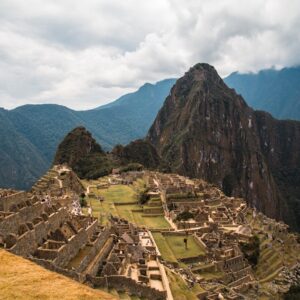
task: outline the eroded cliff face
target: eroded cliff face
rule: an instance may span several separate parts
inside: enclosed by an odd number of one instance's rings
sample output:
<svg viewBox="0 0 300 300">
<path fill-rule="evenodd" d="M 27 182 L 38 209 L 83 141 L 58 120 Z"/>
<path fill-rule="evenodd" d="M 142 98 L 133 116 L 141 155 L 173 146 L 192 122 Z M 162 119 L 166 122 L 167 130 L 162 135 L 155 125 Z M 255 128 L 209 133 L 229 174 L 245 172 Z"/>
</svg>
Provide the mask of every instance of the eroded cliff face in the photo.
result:
<svg viewBox="0 0 300 300">
<path fill-rule="evenodd" d="M 169 163 L 173 171 L 187 176 L 202 178 L 216 184 L 221 187 L 227 195 L 242 196 L 246 198 L 250 204 L 272 217 L 278 219 L 283 219 L 296 228 L 296 219 L 289 200 L 282 188 L 283 179 L 279 176 L 284 169 L 289 172 L 292 168 L 299 176 L 300 160 L 299 156 L 300 140 L 300 122 L 274 120 L 269 114 L 252 110 L 245 102 L 242 97 L 226 86 L 213 67 L 207 64 L 197 64 L 176 82 L 148 133 L 147 139 L 156 147 L 163 159 Z M 294 202 L 300 201 L 299 192 L 292 183 L 289 189 Z"/>
</svg>

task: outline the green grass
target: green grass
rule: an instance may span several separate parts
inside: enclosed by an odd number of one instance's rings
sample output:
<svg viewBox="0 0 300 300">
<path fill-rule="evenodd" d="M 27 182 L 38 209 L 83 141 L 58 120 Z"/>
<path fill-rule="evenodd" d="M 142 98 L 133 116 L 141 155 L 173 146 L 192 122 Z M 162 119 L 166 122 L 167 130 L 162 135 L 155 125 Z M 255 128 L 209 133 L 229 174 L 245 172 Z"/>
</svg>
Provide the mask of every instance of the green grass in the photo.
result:
<svg viewBox="0 0 300 300">
<path fill-rule="evenodd" d="M 221 279 L 225 274 L 221 272 L 203 272 L 199 273 L 199 275 L 207 280 L 210 280 L 215 279 L 213 280 Z"/>
<path fill-rule="evenodd" d="M 135 202 L 137 201 L 137 197 L 135 192 L 131 186 L 123 185 L 113 185 L 106 189 L 101 190 L 93 189 L 92 190 L 96 195 L 100 195 L 104 196 L 105 201 L 116 203 L 129 202 Z"/>
<path fill-rule="evenodd" d="M 140 226 L 145 226 L 151 229 L 169 229 L 170 227 L 170 225 L 166 220 L 163 215 L 159 216 L 143 216 L 143 213 L 135 212 L 133 212 L 133 216 L 136 224 Z"/>
<path fill-rule="evenodd" d="M 170 286 L 171 291 L 174 298 L 174 300 L 196 300 L 198 299 L 195 293 L 199 293 L 198 286 L 196 287 L 194 292 L 190 289 L 188 287 L 182 278 L 178 275 L 174 273 L 167 269 L 167 275 L 169 280 Z M 200 287 L 199 288 L 202 290 Z"/>
<path fill-rule="evenodd" d="M 176 263 L 178 262 L 173 252 L 170 248 L 163 235 L 159 232 L 152 232 L 152 234 L 158 247 L 163 259 L 168 262 L 172 262 Z"/>
<path fill-rule="evenodd" d="M 181 259 L 185 258 L 194 257 L 201 255 L 204 255 L 205 253 L 202 247 L 197 243 L 196 242 L 193 236 L 190 235 L 186 238 L 188 239 L 187 244 L 187 250 L 185 247 L 184 241 L 185 236 L 180 236 L 166 235 L 165 238 L 170 248 L 174 254 L 177 259 Z"/>
<path fill-rule="evenodd" d="M 96 216 L 103 225 L 108 224 L 108 219 L 110 214 L 123 218 L 139 226 L 145 226 L 152 229 L 154 228 L 159 229 L 170 229 L 170 224 L 166 220 L 162 214 L 158 216 L 148 216 L 144 217 L 143 207 L 137 204 L 136 186 L 140 186 L 144 183 L 140 180 L 138 183 L 130 186 L 124 185 L 113 185 L 108 188 L 104 189 L 100 189 L 92 188 L 89 190 L 96 196 L 94 197 L 87 197 L 87 204 L 92 206 L 94 218 Z M 95 180 L 89 182 L 89 184 L 96 185 L 100 183 Z M 101 203 L 96 197 L 100 196 L 104 197 L 104 201 Z M 116 205 L 116 203 L 132 203 L 130 204 Z M 87 213 L 87 209 L 85 207 L 82 212 Z M 84 184 L 87 188 L 88 183 L 84 180 Z M 141 210 L 140 212 L 136 212 L 133 210 Z"/>
<path fill-rule="evenodd" d="M 188 236 L 188 244 L 187 242 L 188 247 L 186 250 L 185 246 L 184 241 L 185 236 L 179 236 L 167 235 L 163 236 L 161 233 L 153 232 L 153 236 L 161 254 L 163 259 L 169 262 L 178 262 L 179 259 L 194 257 L 205 254 L 204 250 L 197 244 L 193 236 Z"/>
</svg>

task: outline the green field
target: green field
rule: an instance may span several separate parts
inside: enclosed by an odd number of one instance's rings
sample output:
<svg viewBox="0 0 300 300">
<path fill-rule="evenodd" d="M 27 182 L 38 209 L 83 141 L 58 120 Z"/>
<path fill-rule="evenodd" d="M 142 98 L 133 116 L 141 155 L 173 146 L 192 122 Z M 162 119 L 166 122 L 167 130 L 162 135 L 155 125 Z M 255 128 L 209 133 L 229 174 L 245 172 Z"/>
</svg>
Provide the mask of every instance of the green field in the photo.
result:
<svg viewBox="0 0 300 300">
<path fill-rule="evenodd" d="M 106 189 L 102 189 L 97 190 L 96 188 L 92 188 L 91 191 L 95 193 L 96 195 L 100 195 L 104 197 L 104 199 L 110 202 L 116 203 L 129 202 L 137 202 L 137 195 L 133 188 L 131 186 L 123 185 L 113 185 Z"/>
<path fill-rule="evenodd" d="M 187 246 L 187 250 L 185 247 L 184 241 L 185 236 L 175 235 L 162 235 L 161 233 L 153 232 L 152 234 L 164 260 L 171 262 L 177 262 L 181 259 L 200 256 L 205 254 L 204 250 L 195 240 L 193 236 L 190 235 L 186 238 L 188 239 Z"/>
<path fill-rule="evenodd" d="M 191 289 L 189 288 L 181 277 L 168 269 L 167 270 L 167 274 L 169 281 L 172 294 L 174 298 L 174 300 L 194 300 L 198 299 L 197 294 L 198 294 L 204 291 L 200 286 L 201 285 L 197 284 Z"/>
<path fill-rule="evenodd" d="M 94 197 L 87 197 L 87 204 L 92 207 L 93 215 L 99 219 L 100 223 L 104 225 L 107 224 L 110 214 L 123 218 L 139 226 L 144 226 L 148 228 L 165 229 L 170 228 L 170 224 L 167 222 L 162 213 L 156 216 L 149 216 L 143 212 L 143 206 L 139 205 L 138 202 L 137 191 L 143 183 L 141 180 L 132 185 L 114 185 L 104 189 L 90 188 L 90 192 L 96 196 Z M 101 195 L 105 200 L 101 202 L 96 198 Z M 93 185 L 97 185 L 97 181 L 94 180 L 88 183 Z M 88 185 L 87 180 L 83 183 L 87 187 Z M 86 213 L 87 209 L 82 210 Z"/>
</svg>

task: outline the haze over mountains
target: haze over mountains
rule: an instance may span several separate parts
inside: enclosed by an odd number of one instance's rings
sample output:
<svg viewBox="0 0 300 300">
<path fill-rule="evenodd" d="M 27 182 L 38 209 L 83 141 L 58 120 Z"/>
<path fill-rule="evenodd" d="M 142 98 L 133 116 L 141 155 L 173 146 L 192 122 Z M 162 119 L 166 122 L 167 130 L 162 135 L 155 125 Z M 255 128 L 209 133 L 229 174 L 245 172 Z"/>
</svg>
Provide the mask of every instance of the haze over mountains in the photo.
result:
<svg viewBox="0 0 300 300">
<path fill-rule="evenodd" d="M 69 131 L 78 126 L 85 126 L 106 151 L 118 144 L 126 144 L 133 140 L 144 137 L 156 116 L 171 88 L 176 81 L 175 79 L 168 79 L 159 82 L 154 85 L 148 83 L 142 86 L 138 91 L 123 96 L 111 103 L 89 111 L 76 111 L 60 105 L 25 105 L 12 110 L 0 110 L 1 117 L 0 122 L 1 141 L 0 150 L 1 156 L 0 185 L 4 187 L 12 187 L 26 189 L 40 176 L 45 172 L 52 162 L 58 144 Z M 233 73 L 223 81 L 242 95 L 249 105 L 257 109 L 264 109 L 279 118 L 300 119 L 300 68 L 294 67 L 281 70 L 265 70 L 255 74 L 245 74 Z"/>
</svg>

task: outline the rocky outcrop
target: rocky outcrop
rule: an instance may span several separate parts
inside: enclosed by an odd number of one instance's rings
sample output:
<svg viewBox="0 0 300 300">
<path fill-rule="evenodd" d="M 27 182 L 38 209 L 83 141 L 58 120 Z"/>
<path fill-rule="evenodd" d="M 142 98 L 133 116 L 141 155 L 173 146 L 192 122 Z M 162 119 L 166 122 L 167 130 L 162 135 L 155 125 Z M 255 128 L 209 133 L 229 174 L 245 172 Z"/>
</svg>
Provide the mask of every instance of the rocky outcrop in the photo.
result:
<svg viewBox="0 0 300 300">
<path fill-rule="evenodd" d="M 77 127 L 70 132 L 60 144 L 57 150 L 54 161 L 54 165 L 66 164 L 74 170 L 80 178 L 94 179 L 99 177 L 108 175 L 112 170 L 114 168 L 119 168 L 122 170 L 133 170 L 140 169 L 144 167 L 148 169 L 161 168 L 164 166 L 154 146 L 149 141 L 143 140 L 136 140 L 125 146 L 119 145 L 115 146 L 111 153 L 104 152 L 101 147 L 92 136 L 90 132 L 83 127 Z"/>
<path fill-rule="evenodd" d="M 59 145 L 56 153 L 54 161 L 54 165 L 62 164 L 66 164 L 72 168 L 77 174 L 81 178 L 86 178 L 91 179 L 106 175 L 110 173 L 113 167 L 113 163 L 92 136 L 90 132 L 83 127 L 77 127 L 70 132 Z"/>
<path fill-rule="evenodd" d="M 131 163 L 138 163 L 144 166 L 145 168 L 150 169 L 157 168 L 161 164 L 161 160 L 155 148 L 152 144 L 147 141 L 139 139 L 132 142 L 125 146 L 119 145 L 115 146 L 111 153 L 112 153 L 113 157 L 117 160 L 123 165 Z"/>
<path fill-rule="evenodd" d="M 245 197 L 250 204 L 271 217 L 284 220 L 294 228 L 299 228 L 300 222 L 296 220 L 295 206 L 300 205 L 299 179 L 300 159 L 300 122 L 292 121 L 279 121 L 271 117 L 268 113 L 255 111 L 247 106 L 243 98 L 232 89 L 228 88 L 212 66 L 205 64 L 197 64 L 176 82 L 148 133 L 147 140 L 154 145 L 163 159 L 169 163 L 172 171 L 192 177 L 203 178 L 220 186 L 227 195 Z"/>
</svg>

